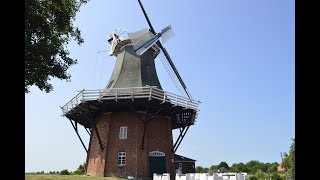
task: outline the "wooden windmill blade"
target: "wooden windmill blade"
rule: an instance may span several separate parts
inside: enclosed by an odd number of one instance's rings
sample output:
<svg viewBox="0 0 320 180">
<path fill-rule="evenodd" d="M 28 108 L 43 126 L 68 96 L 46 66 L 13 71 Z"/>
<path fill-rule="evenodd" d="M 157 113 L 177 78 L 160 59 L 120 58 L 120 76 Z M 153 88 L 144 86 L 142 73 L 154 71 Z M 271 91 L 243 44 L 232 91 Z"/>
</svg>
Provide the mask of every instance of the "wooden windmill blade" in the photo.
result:
<svg viewBox="0 0 320 180">
<path fill-rule="evenodd" d="M 156 34 L 156 33 L 149 19 L 143 6 L 140 0 L 138 0 L 140 6 L 143 12 L 148 24 L 150 28 L 150 31 L 155 34 Z"/>
<path fill-rule="evenodd" d="M 163 46 L 161 42 L 157 39 L 156 43 L 160 48 L 163 52 L 165 56 L 165 57 L 170 65 L 171 68 L 174 73 L 179 81 L 189 99 L 192 100 L 191 94 L 190 93 L 187 89 L 187 88 L 180 75 L 174 64 L 167 51 Z M 140 0 L 138 0 L 140 6 L 146 19 L 152 33 L 156 35 L 157 34 L 154 29 L 151 23 L 149 18 L 148 17 L 146 12 Z"/>
</svg>

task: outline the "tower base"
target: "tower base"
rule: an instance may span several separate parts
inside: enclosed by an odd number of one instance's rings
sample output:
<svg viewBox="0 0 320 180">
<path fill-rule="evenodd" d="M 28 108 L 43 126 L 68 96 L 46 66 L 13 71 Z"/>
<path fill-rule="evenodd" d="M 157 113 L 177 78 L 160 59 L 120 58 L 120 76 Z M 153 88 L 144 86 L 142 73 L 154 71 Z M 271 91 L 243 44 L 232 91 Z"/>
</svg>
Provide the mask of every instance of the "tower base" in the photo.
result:
<svg viewBox="0 0 320 180">
<path fill-rule="evenodd" d="M 93 128 L 90 139 L 90 144 L 87 161 L 87 175 L 100 176 L 113 176 L 126 178 L 129 176 L 136 178 L 152 178 L 154 173 L 170 173 L 172 178 L 174 175 L 174 153 L 172 149 L 173 144 L 172 135 L 171 119 L 165 116 L 151 114 L 141 111 L 137 112 L 107 112 L 98 117 L 96 125 L 98 133 L 97 134 Z"/>
</svg>

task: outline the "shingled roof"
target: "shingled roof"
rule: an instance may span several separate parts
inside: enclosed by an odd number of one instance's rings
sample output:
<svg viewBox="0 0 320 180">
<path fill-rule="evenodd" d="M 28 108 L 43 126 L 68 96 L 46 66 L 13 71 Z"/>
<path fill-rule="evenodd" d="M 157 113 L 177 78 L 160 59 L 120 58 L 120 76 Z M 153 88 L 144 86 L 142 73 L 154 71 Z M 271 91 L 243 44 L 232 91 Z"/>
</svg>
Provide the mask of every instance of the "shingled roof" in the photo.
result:
<svg viewBox="0 0 320 180">
<path fill-rule="evenodd" d="M 176 162 L 195 162 L 196 160 L 185 157 L 177 154 L 174 154 L 175 163 Z"/>
</svg>

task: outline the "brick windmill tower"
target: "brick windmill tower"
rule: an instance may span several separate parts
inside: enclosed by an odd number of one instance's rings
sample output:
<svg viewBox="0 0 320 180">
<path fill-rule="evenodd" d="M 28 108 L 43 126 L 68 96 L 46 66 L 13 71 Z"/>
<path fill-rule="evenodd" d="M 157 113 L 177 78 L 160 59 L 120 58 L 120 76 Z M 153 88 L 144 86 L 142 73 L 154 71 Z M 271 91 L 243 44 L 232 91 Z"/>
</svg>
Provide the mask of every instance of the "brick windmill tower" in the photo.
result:
<svg viewBox="0 0 320 180">
<path fill-rule="evenodd" d="M 84 148 L 87 153 L 87 163 L 86 174 L 97 176 L 111 176 L 124 177 L 131 176 L 137 178 L 152 178 L 154 173 L 169 173 L 172 177 L 175 171 L 174 162 L 174 154 L 182 141 L 190 126 L 194 124 L 199 109 L 198 108 L 200 102 L 192 99 L 182 79 L 174 65 L 167 51 L 159 40 L 165 41 L 172 31 L 171 26 L 165 27 L 161 32 L 156 33 L 140 1 L 138 0 L 140 6 L 144 14 L 149 25 L 149 29 L 143 29 L 132 33 L 128 33 L 128 37 L 120 37 L 120 34 L 112 33 L 108 41 L 111 45 L 111 50 L 109 55 L 116 57 L 116 61 L 111 78 L 104 89 L 98 90 L 82 90 L 78 94 L 62 107 L 63 115 L 69 119 Z M 163 54 L 163 62 L 166 66 L 167 71 L 175 76 L 177 81 L 185 91 L 187 97 L 174 94 L 163 90 L 157 75 L 154 61 L 159 54 Z M 83 126 L 90 136 L 90 141 L 87 149 L 78 132 L 78 124 Z M 176 140 L 173 140 L 172 131 L 178 129 L 180 133 Z"/>
</svg>

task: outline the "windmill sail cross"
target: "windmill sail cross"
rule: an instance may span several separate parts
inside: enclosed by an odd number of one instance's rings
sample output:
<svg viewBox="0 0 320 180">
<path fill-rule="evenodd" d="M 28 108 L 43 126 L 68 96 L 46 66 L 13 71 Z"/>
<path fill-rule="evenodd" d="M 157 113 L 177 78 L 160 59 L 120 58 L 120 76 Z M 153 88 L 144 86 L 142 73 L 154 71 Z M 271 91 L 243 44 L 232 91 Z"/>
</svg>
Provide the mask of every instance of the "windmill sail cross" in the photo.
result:
<svg viewBox="0 0 320 180">
<path fill-rule="evenodd" d="M 162 43 L 165 43 L 175 35 L 173 29 L 172 30 L 171 25 L 168 26 L 161 31 L 162 36 L 161 37 Z"/>
<path fill-rule="evenodd" d="M 161 32 L 156 34 L 155 36 L 150 36 L 150 34 L 149 34 L 146 36 L 146 33 L 141 33 L 139 37 L 138 37 L 136 41 L 132 41 L 133 44 L 140 44 L 141 42 L 141 45 L 137 46 L 135 46 L 135 50 L 138 55 L 141 55 L 156 43 L 160 38 L 161 36 L 163 43 L 164 41 L 166 42 L 171 36 L 172 38 L 173 32 L 171 27 L 170 25 L 165 28 L 161 30 Z M 146 42 L 145 40 L 147 36 L 147 38 L 149 38 Z M 143 42 L 145 43 L 142 43 Z"/>
</svg>

